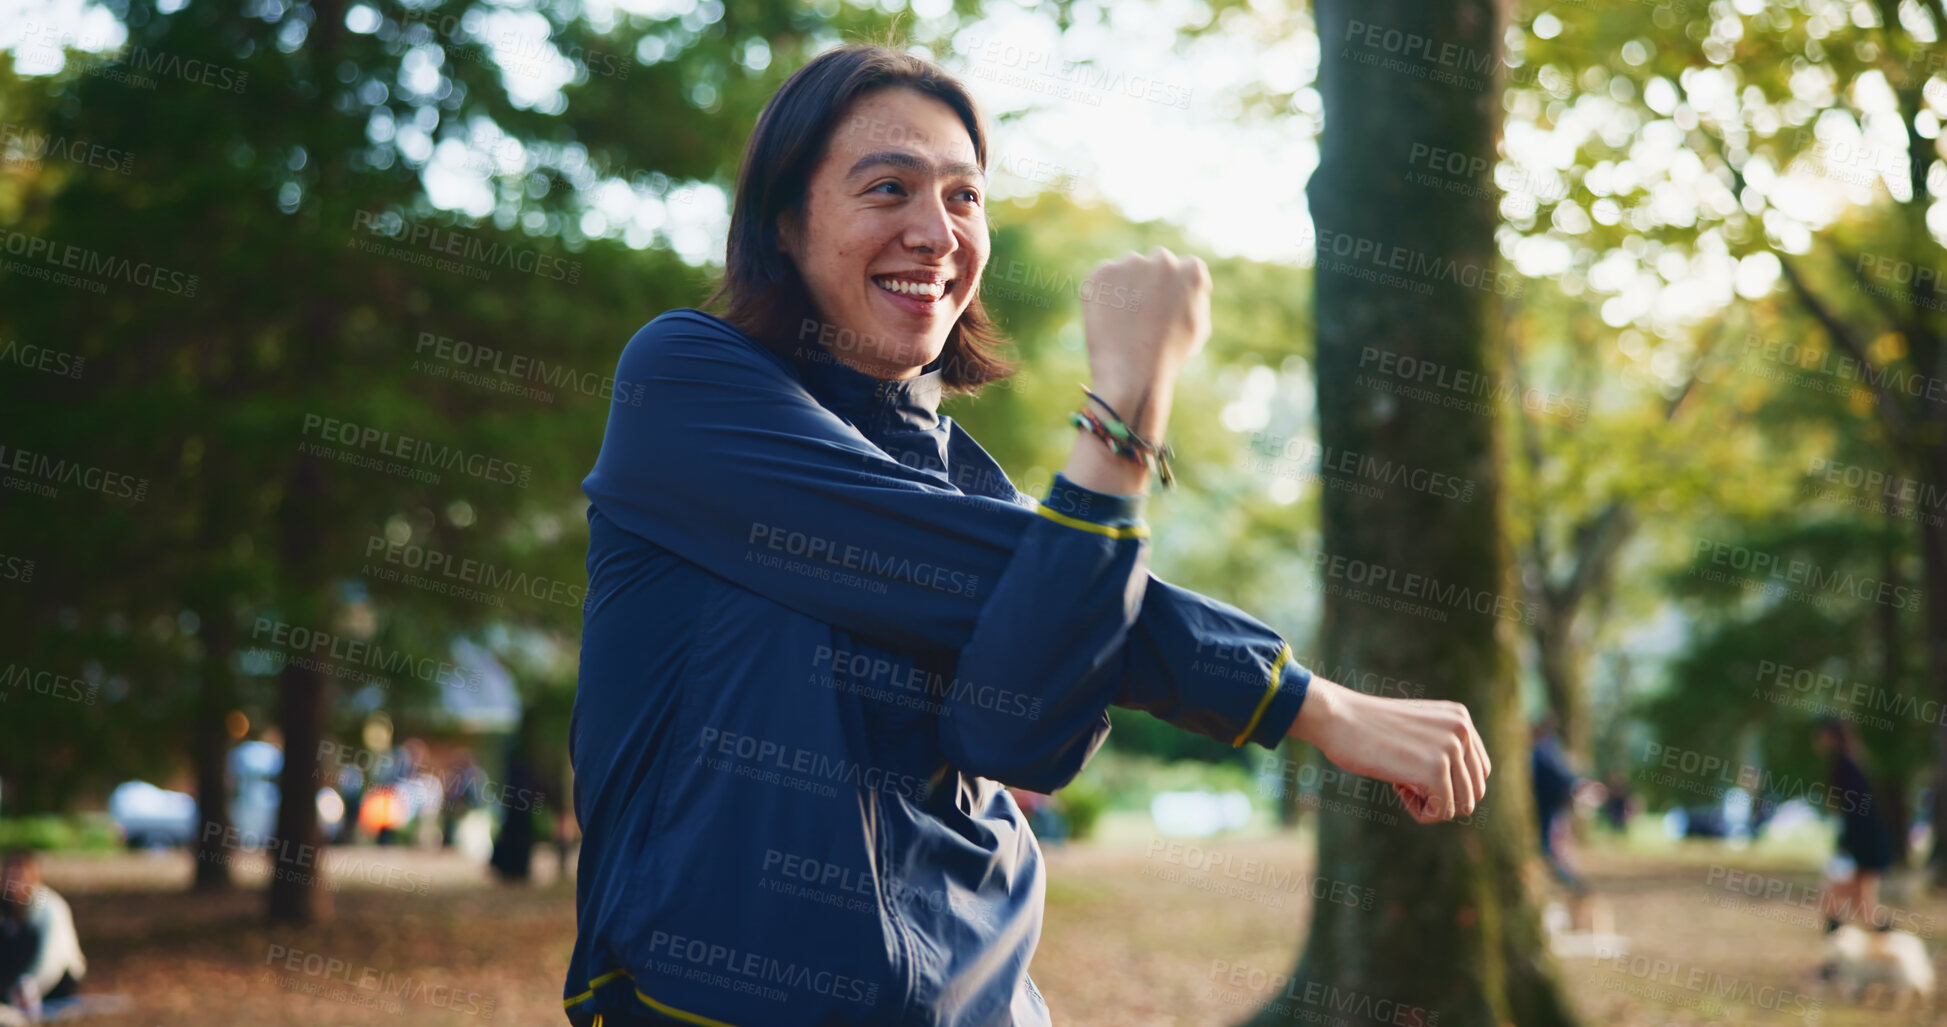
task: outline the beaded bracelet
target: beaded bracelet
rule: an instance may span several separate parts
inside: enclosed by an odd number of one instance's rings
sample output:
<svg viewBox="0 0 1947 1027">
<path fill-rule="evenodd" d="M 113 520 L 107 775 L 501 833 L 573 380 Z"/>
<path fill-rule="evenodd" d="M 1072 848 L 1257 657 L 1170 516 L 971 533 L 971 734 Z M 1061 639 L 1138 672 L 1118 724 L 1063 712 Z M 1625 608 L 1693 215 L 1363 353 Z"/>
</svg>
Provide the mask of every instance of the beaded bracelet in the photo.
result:
<svg viewBox="0 0 1947 1027">
<path fill-rule="evenodd" d="M 1117 439 L 1132 442 L 1137 453 L 1151 456 L 1162 485 L 1166 487 L 1174 487 L 1174 480 L 1169 461 L 1175 455 L 1173 449 L 1166 444 L 1156 444 L 1150 442 L 1127 425 L 1113 407 L 1082 383 L 1078 383 L 1087 398 L 1099 405 L 1109 414 L 1113 424 L 1102 426 Z"/>
<path fill-rule="evenodd" d="M 1174 487 L 1174 476 L 1168 460 L 1175 455 L 1170 446 L 1152 443 L 1128 426 L 1110 404 L 1081 384 L 1082 390 L 1087 398 L 1101 406 L 1108 415 L 1107 422 L 1086 409 L 1071 413 L 1070 420 L 1073 425 L 1101 439 L 1115 455 L 1131 460 L 1147 468 L 1153 466 L 1163 487 Z"/>
<path fill-rule="evenodd" d="M 1114 454 L 1148 468 L 1153 466 L 1165 488 L 1174 487 L 1174 479 L 1169 462 L 1171 452 L 1167 446 L 1154 450 L 1140 448 L 1128 438 L 1129 430 L 1121 423 L 1105 424 L 1094 415 L 1086 411 L 1077 411 L 1070 414 L 1071 423 L 1102 440 Z"/>
</svg>

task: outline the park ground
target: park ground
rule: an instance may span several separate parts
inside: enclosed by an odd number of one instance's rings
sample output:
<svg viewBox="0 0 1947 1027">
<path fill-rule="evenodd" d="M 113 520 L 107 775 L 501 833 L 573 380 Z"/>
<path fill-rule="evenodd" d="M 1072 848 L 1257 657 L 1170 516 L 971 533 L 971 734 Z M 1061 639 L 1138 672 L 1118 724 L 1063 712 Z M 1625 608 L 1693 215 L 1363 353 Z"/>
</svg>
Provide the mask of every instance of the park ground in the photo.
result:
<svg viewBox="0 0 1947 1027">
<path fill-rule="evenodd" d="M 70 898 L 90 963 L 89 990 L 129 995 L 135 1010 L 90 1021 L 103 1027 L 199 1025 L 565 1024 L 558 996 L 573 941 L 573 892 L 566 880 L 514 888 L 489 884 L 483 870 L 454 854 L 363 848 L 332 852 L 338 887 L 328 923 L 300 930 L 264 925 L 261 864 L 234 868 L 244 890 L 217 898 L 183 893 L 191 865 L 183 852 L 50 857 L 48 880 Z M 1236 1024 L 1266 1000 L 1296 1001 L 1325 1024 L 1370 1022 L 1338 1018 L 1322 1000 L 1280 993 L 1300 943 L 1313 888 L 1306 842 L 1291 833 L 1195 842 L 1176 850 L 1131 832 L 1111 832 L 1101 841 L 1050 849 L 1047 922 L 1031 973 L 1063 1027 Z M 1830 995 L 1807 972 L 1819 961 L 1821 937 L 1812 912 L 1799 904 L 1818 881 L 1814 853 L 1735 850 L 1711 842 L 1651 848 L 1597 847 L 1582 858 L 1636 959 L 1581 956 L 1560 961 L 1565 982 L 1590 1026 L 1724 1023 L 1893 1024 L 1947 1023 L 1947 1014 L 1863 1008 Z M 1947 900 L 1897 892 L 1890 896 L 1908 924 L 1928 936 L 1938 968 L 1947 969 Z M 429 984 L 401 1004 L 355 986 L 365 967 Z M 355 968 L 335 981 L 287 969 L 289 951 L 317 954 Z M 447 1006 L 427 998 L 444 984 Z M 1336 901 L 1362 901 L 1342 890 Z"/>
</svg>

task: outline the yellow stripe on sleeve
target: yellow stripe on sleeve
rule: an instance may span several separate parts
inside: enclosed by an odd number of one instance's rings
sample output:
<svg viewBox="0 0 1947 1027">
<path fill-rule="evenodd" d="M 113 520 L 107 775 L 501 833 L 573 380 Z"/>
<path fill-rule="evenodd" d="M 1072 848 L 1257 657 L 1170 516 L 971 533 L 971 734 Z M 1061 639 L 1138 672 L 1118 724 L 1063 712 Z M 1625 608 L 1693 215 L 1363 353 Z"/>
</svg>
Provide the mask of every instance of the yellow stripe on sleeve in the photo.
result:
<svg viewBox="0 0 1947 1027">
<path fill-rule="evenodd" d="M 1286 642 L 1272 665 L 1269 684 L 1264 694 L 1247 724 L 1243 730 L 1232 743 L 1233 747 L 1240 747 L 1249 739 L 1277 693 L 1281 680 L 1282 667 L 1293 655 L 1290 645 Z"/>
</svg>

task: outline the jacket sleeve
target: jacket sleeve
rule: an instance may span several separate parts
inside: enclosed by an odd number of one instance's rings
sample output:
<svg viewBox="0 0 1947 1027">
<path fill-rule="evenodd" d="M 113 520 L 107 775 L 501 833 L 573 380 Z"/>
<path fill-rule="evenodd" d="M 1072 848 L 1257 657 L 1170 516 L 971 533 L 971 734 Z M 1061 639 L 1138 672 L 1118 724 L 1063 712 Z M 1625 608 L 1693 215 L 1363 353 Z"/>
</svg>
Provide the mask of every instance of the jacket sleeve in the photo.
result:
<svg viewBox="0 0 1947 1027">
<path fill-rule="evenodd" d="M 1086 491 L 1058 473 L 1039 512 L 1056 527 L 1024 533 L 959 656 L 940 719 L 940 739 L 950 762 L 965 770 L 1037 792 L 1050 792 L 1070 782 L 1109 734 L 1107 708 L 1116 696 L 1120 660 L 1149 580 L 1145 570 L 1147 528 L 1141 520 L 1141 499 Z M 1099 546 L 1078 545 L 1075 535 L 1137 538 L 1125 563 L 1121 553 Z M 1015 701 L 1009 693 L 1018 687 L 1035 690 Z"/>
<path fill-rule="evenodd" d="M 1287 642 L 1273 629 L 1235 607 L 1150 576 L 1139 617 L 1123 648 L 1116 705 L 1142 710 L 1176 726 L 1241 747 L 1247 740 L 1274 749 L 1290 730 L 1307 695 L 1313 673 L 1296 661 Z"/>
<path fill-rule="evenodd" d="M 1239 746 L 1250 740 L 1274 749 L 1287 733 L 1308 691 L 1312 672 L 1297 664 L 1281 635 L 1236 608 L 1170 584 L 1145 572 L 1146 581 L 1131 589 L 1142 596 L 1137 618 L 1110 659 L 1079 662 L 1096 638 L 1066 618 L 1049 617 L 1032 603 L 989 608 L 961 656 L 950 709 L 951 727 L 967 750 L 988 746 L 1012 756 L 1011 774 L 984 774 L 1044 793 L 1070 782 L 1108 734 L 1107 704 L 1142 710 L 1171 724 Z M 971 686 L 1004 673 L 1027 653 L 1064 654 L 1077 665 L 1067 672 L 1044 677 L 1077 682 L 1063 694 L 1035 699 L 1026 708 L 1003 693 L 991 697 Z M 1114 527 L 1141 525 L 1141 499 L 1085 490 L 1058 474 L 1041 509 Z M 1003 575 L 1004 588 L 1018 567 L 1031 576 L 1040 562 L 1034 550 L 1023 547 Z M 1032 583 L 1045 608 L 1050 581 Z"/>
<path fill-rule="evenodd" d="M 612 404 L 602 449 L 583 486 L 597 515 L 759 595 L 892 649 L 959 655 L 948 715 L 942 717 L 942 745 L 962 770 L 1030 787 L 1078 768 L 1106 730 L 1105 706 L 1118 699 L 1226 740 L 1270 737 L 1275 702 L 1254 710 L 1266 692 L 1262 679 L 1248 690 L 1216 673 L 1184 670 L 1200 644 L 1240 639 L 1256 658 L 1266 639 L 1226 633 L 1248 621 L 1200 597 L 1183 611 L 1163 603 L 1152 615 L 1145 567 L 1147 530 L 1130 510 L 1060 479 L 1048 502 L 1034 509 L 990 497 L 967 495 L 887 455 L 813 397 L 783 361 L 745 338 L 723 334 L 696 317 L 670 313 L 640 329 L 622 354 L 617 378 L 642 384 L 641 406 Z M 1174 691 L 1221 684 L 1228 696 Z"/>
</svg>

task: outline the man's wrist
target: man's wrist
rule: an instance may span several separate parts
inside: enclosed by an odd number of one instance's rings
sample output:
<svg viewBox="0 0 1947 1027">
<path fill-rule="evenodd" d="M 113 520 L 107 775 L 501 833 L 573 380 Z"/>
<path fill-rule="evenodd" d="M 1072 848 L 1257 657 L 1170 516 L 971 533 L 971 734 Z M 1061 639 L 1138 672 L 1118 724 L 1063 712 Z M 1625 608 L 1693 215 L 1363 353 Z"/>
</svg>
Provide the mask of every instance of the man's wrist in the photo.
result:
<svg viewBox="0 0 1947 1027">
<path fill-rule="evenodd" d="M 1094 390 L 1115 412 L 1129 428 L 1153 442 L 1160 442 L 1166 428 L 1174 385 L 1165 380 L 1132 386 L 1111 383 Z"/>
<path fill-rule="evenodd" d="M 1148 471 L 1146 466 L 1113 454 L 1101 441 L 1087 434 L 1077 433 L 1069 460 L 1061 472 L 1068 480 L 1081 487 L 1099 493 L 1135 497 L 1147 495 Z"/>
<path fill-rule="evenodd" d="M 1339 684 L 1314 673 L 1304 701 L 1287 735 L 1318 747 L 1320 740 L 1331 735 L 1344 715 L 1344 706 L 1349 691 Z"/>
</svg>

